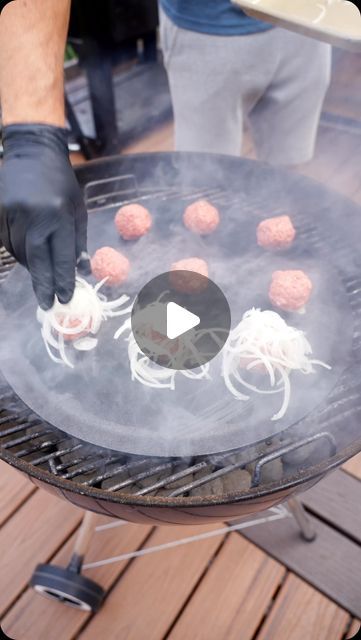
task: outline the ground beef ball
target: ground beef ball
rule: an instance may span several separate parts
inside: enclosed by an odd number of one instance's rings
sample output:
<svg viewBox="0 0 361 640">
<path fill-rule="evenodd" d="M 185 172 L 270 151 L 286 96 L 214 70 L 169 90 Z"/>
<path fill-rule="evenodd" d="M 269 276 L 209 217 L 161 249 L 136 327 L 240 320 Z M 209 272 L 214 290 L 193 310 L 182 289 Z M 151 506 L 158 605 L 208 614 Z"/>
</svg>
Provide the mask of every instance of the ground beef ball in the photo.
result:
<svg viewBox="0 0 361 640">
<path fill-rule="evenodd" d="M 168 339 L 166 335 L 164 335 L 159 332 L 152 329 L 148 338 L 149 342 L 154 344 L 157 348 L 157 353 L 156 362 L 163 366 L 168 366 L 170 363 L 172 355 L 173 357 L 179 350 L 180 344 L 178 339 L 172 340 Z M 147 332 L 145 332 L 143 337 L 147 337 Z"/>
<path fill-rule="evenodd" d="M 65 330 L 62 334 L 65 341 L 74 341 L 86 336 L 89 334 L 91 328 L 90 324 L 83 330 L 76 334 L 70 333 L 66 333 L 66 328 L 73 329 L 78 328 L 76 327 L 81 326 L 82 322 L 81 318 L 71 317 L 67 318 L 65 323 L 65 317 L 60 314 L 56 317 L 57 321 Z"/>
<path fill-rule="evenodd" d="M 272 279 L 269 291 L 269 298 L 274 306 L 289 311 L 299 311 L 306 305 L 310 297 L 312 289 L 312 283 L 308 276 L 301 270 L 287 270 L 285 271 L 275 271 L 272 276 Z"/>
<path fill-rule="evenodd" d="M 152 226 L 152 219 L 148 210 L 141 205 L 134 203 L 121 207 L 116 214 L 114 222 L 118 232 L 124 240 L 134 240 L 146 234 Z"/>
<path fill-rule="evenodd" d="M 91 260 L 91 266 L 94 277 L 99 281 L 107 277 L 107 285 L 119 285 L 126 281 L 129 273 L 130 265 L 128 259 L 123 255 L 121 253 L 110 247 L 104 247 L 97 250 Z"/>
<path fill-rule="evenodd" d="M 295 229 L 289 216 L 285 215 L 265 219 L 257 226 L 257 241 L 259 246 L 271 249 L 285 249 L 291 246 L 296 234 Z"/>
<path fill-rule="evenodd" d="M 171 272 L 170 280 L 171 284 L 178 292 L 191 294 L 203 291 L 207 286 L 207 280 L 203 279 L 208 277 L 208 268 L 207 264 L 203 259 L 197 258 L 187 258 L 171 264 Z M 204 276 L 200 278 L 199 275 Z"/>
<path fill-rule="evenodd" d="M 207 235 L 213 232 L 217 227 L 219 223 L 219 211 L 211 204 L 205 200 L 198 200 L 187 207 L 183 216 L 183 220 L 186 227 L 193 232 L 202 235 Z"/>
</svg>

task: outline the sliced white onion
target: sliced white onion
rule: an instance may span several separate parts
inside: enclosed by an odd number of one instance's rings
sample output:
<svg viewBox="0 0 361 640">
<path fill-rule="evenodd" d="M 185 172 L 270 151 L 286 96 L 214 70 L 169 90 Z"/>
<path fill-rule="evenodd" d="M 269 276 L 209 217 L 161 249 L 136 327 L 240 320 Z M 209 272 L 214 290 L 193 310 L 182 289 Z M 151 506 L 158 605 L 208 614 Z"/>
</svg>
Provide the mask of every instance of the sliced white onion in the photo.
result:
<svg viewBox="0 0 361 640">
<path fill-rule="evenodd" d="M 131 329 L 131 320 L 129 317 L 121 326 L 116 332 L 114 335 L 114 339 L 117 340 L 124 332 L 128 330 L 130 331 Z"/>
<path fill-rule="evenodd" d="M 91 337 L 87 336 L 74 341 L 73 344 L 74 348 L 79 351 L 88 351 L 92 350 L 96 347 L 98 343 L 98 339 Z"/>
<path fill-rule="evenodd" d="M 241 389 L 262 394 L 271 394 L 283 392 L 283 401 L 280 410 L 273 416 L 271 420 L 279 420 L 286 414 L 289 404 L 291 392 L 290 375 L 291 371 L 298 371 L 307 375 L 315 372 L 314 366 L 321 366 L 331 370 L 330 366 L 318 360 L 310 358 L 312 348 L 303 331 L 288 325 L 280 315 L 273 311 L 263 311 L 253 308 L 245 313 L 241 321 L 231 332 L 223 351 L 222 372 L 225 384 L 234 397 L 245 401 L 249 399 L 249 395 L 242 393 Z M 259 365 L 263 366 L 269 378 L 270 389 L 264 389 L 248 382 L 240 372 L 242 369 L 247 372 Z M 248 360 L 249 364 L 242 366 L 243 362 Z"/>
<path fill-rule="evenodd" d="M 67 356 L 65 350 L 64 336 L 60 333 L 59 335 L 59 339 L 58 343 L 60 356 L 62 360 L 65 364 L 71 368 L 74 368 L 74 366 L 70 361 Z"/>
<path fill-rule="evenodd" d="M 163 367 L 155 363 L 149 358 L 142 353 L 132 333 L 128 338 L 128 354 L 132 379 L 141 382 L 143 385 L 154 388 L 163 389 L 167 388 L 173 390 L 175 389 L 175 384 L 176 376 L 182 375 L 195 380 L 199 380 L 205 378 L 209 379 L 209 364 L 203 365 L 196 370 L 177 370 Z M 163 356 L 164 350 L 161 354 Z"/>
<path fill-rule="evenodd" d="M 284 388 L 284 396 L 282 405 L 280 409 L 277 413 L 272 416 L 271 420 L 276 421 L 282 418 L 285 414 L 289 405 L 290 397 L 291 393 L 290 380 L 289 376 L 285 369 L 280 368 L 280 372 L 284 385 L 283 390 Z"/>
<path fill-rule="evenodd" d="M 69 303 L 62 305 L 56 298 L 52 308 L 46 312 L 38 308 L 37 313 L 37 320 L 42 326 L 41 334 L 50 358 L 55 362 L 64 364 L 71 368 L 75 367 L 68 357 L 68 352 L 73 348 L 79 351 L 90 351 L 97 346 L 98 340 L 94 337 L 99 331 L 103 322 L 115 316 L 130 313 L 132 307 L 120 308 L 129 301 L 129 296 L 123 295 L 116 300 L 108 301 L 106 297 L 98 291 L 106 281 L 107 277 L 93 288 L 84 278 L 76 277 L 74 295 Z M 75 318 L 77 322 L 76 326 L 70 326 Z"/>
</svg>

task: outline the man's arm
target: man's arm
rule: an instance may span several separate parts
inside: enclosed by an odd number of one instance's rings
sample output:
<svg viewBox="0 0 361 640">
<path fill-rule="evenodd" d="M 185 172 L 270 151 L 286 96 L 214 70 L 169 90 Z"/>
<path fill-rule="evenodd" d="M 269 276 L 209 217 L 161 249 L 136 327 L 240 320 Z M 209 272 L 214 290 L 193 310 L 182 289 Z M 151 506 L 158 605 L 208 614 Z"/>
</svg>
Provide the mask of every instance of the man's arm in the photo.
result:
<svg viewBox="0 0 361 640">
<path fill-rule="evenodd" d="M 15 0 L 4 8 L 0 20 L 0 90 L 3 124 L 39 122 L 63 127 L 65 123 L 64 110 L 63 75 L 64 52 L 70 11 L 70 0 Z"/>
<path fill-rule="evenodd" d="M 4 8 L 0 18 L 0 93 L 4 126 L 2 134 L 4 157 L 1 169 L 0 212 L 0 238 L 7 249 L 30 273 L 35 293 L 41 308 L 51 308 L 55 295 L 61 303 L 68 303 L 74 292 L 76 267 L 89 271 L 89 260 L 86 252 L 87 214 L 81 192 L 69 160 L 67 134 L 65 130 L 63 64 L 70 5 L 70 0 L 14 0 Z"/>
</svg>

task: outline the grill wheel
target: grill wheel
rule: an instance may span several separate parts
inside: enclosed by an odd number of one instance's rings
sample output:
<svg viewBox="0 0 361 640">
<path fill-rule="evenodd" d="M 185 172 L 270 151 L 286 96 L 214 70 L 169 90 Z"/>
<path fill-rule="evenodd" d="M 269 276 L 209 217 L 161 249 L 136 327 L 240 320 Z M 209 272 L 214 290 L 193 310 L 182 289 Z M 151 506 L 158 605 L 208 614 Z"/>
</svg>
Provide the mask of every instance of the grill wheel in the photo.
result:
<svg viewBox="0 0 361 640">
<path fill-rule="evenodd" d="M 46 564 L 39 564 L 34 571 L 30 584 L 37 592 L 46 597 L 57 600 L 66 605 L 85 611 L 90 611 L 97 612 L 101 605 L 105 594 L 103 589 L 96 583 L 80 574 L 72 569 Z"/>
</svg>

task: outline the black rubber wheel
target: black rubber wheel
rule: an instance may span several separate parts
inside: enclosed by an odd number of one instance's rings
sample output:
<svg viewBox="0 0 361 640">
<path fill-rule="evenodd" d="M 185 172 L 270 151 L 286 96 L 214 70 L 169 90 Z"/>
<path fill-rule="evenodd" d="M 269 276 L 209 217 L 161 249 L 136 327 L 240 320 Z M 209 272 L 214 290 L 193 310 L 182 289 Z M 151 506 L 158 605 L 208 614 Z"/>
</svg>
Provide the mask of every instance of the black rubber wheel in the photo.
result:
<svg viewBox="0 0 361 640">
<path fill-rule="evenodd" d="M 30 583 L 34 590 L 48 598 L 56 599 L 66 605 L 85 611 L 96 611 L 100 608 L 104 595 L 104 590 L 95 582 L 77 573 L 66 568 L 45 564 L 39 564 L 36 568 L 32 576 Z"/>
</svg>

